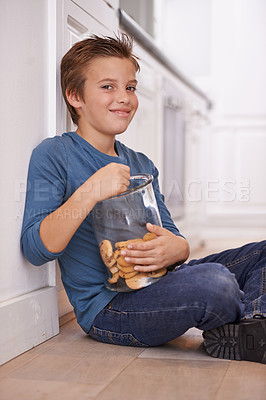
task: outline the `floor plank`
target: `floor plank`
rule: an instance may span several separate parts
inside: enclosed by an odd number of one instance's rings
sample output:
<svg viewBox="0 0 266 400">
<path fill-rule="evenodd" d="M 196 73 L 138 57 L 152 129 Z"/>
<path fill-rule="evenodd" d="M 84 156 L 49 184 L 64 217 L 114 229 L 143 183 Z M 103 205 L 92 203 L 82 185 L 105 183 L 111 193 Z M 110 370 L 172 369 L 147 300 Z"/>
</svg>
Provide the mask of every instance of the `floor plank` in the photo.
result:
<svg viewBox="0 0 266 400">
<path fill-rule="evenodd" d="M 185 334 L 178 338 L 162 346 L 149 348 L 145 349 L 140 355 L 139 358 L 153 358 L 170 359 L 193 360 L 212 361 L 216 361 L 216 359 L 209 356 L 205 350 L 203 343 L 202 333 L 203 332 L 195 328 L 190 328 Z M 225 360 L 219 360 L 225 362 L 229 362 L 231 361 Z"/>
<path fill-rule="evenodd" d="M 181 399 L 192 400 L 213 400 L 218 391 L 229 364 L 217 361 L 216 363 L 205 361 L 191 361 L 160 359 L 149 359 L 139 358 L 134 361 L 109 385 L 97 396 L 95 400 L 115 400 L 119 399 L 128 400 L 134 400 L 139 399 L 144 400 L 160 400 L 164 399 L 171 400 Z"/>
<path fill-rule="evenodd" d="M 223 400 L 227 399 L 242 400 L 266 400 L 266 365 L 251 362 L 241 361 L 232 361 L 226 373 L 223 381 L 219 391 L 215 400 Z"/>
<path fill-rule="evenodd" d="M 9 379 L 4 380 L 0 380 L 0 398 L 4 400 L 70 400 L 78 399 L 81 400 L 89 400 L 94 398 L 102 388 L 102 386 L 98 387 L 96 385 L 90 386 L 85 384 L 64 382 L 31 380 Z"/>
</svg>

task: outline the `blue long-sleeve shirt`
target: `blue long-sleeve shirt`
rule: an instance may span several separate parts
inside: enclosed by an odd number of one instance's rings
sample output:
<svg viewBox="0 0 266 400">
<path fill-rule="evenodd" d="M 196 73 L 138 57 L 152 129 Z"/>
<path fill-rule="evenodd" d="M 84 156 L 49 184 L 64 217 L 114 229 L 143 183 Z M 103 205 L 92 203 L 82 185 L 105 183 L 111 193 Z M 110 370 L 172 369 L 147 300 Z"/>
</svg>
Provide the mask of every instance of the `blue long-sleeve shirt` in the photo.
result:
<svg viewBox="0 0 266 400">
<path fill-rule="evenodd" d="M 95 317 L 112 299 L 117 293 L 109 290 L 103 285 L 106 278 L 105 267 L 102 261 L 93 228 L 91 212 L 79 227 L 64 250 L 59 253 L 52 253 L 48 251 L 42 242 L 39 233 L 39 228 L 42 220 L 52 212 L 60 207 L 74 192 L 82 184 L 99 169 L 112 162 L 129 165 L 131 174 L 148 173 L 154 176 L 153 186 L 163 226 L 175 234 L 180 234 L 173 222 L 164 202 L 163 196 L 160 192 L 158 180 L 158 171 L 151 160 L 143 154 L 133 151 L 118 141 L 115 142 L 118 157 L 109 156 L 97 150 L 75 132 L 69 132 L 62 135 L 46 139 L 38 146 L 34 150 L 31 157 L 28 174 L 27 191 L 21 239 L 22 250 L 26 258 L 34 265 L 40 265 L 57 258 L 61 271 L 61 278 L 67 294 L 76 314 L 77 320 L 84 331 L 88 332 Z"/>
</svg>

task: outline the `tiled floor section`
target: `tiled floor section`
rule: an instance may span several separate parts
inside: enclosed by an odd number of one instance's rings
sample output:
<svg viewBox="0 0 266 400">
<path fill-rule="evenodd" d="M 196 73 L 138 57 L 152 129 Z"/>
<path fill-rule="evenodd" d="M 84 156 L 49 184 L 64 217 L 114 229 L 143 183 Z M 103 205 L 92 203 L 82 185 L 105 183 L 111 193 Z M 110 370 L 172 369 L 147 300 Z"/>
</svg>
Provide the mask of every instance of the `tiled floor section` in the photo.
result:
<svg viewBox="0 0 266 400">
<path fill-rule="evenodd" d="M 196 329 L 191 329 L 184 335 L 161 347 L 144 349 L 142 348 L 124 347 L 99 343 L 86 336 L 74 319 L 61 327 L 61 331 L 59 335 L 0 367 L 0 400 L 87 400 L 91 399 L 100 400 L 229 400 L 266 400 L 266 365 L 254 363 L 213 359 L 206 354 L 203 346 L 201 332 Z M 192 256 L 199 257 L 206 255 L 206 248 Z M 216 246 L 213 251 L 222 250 Z"/>
</svg>

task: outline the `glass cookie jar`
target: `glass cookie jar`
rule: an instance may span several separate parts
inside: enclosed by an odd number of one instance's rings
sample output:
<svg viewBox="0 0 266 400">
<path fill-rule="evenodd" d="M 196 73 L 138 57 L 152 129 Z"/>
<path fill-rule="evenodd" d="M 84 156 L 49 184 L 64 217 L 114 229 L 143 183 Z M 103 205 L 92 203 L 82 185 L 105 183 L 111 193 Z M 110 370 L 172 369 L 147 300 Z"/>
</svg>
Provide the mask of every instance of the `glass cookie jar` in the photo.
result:
<svg viewBox="0 0 266 400">
<path fill-rule="evenodd" d="M 97 203 L 93 210 L 93 222 L 101 256 L 106 268 L 106 280 L 105 284 L 107 288 L 113 291 L 123 292 L 136 290 L 147 286 L 155 282 L 167 273 L 167 268 L 152 272 L 139 272 L 134 270 L 134 265 L 127 262 L 121 252 L 125 248 L 131 243 L 145 241 L 154 239 L 157 236 L 147 231 L 146 224 L 149 222 L 158 226 L 162 226 L 157 204 L 152 185 L 153 177 L 148 174 L 140 174 L 130 176 L 130 184 L 126 192 L 121 194 L 104 200 Z"/>
</svg>

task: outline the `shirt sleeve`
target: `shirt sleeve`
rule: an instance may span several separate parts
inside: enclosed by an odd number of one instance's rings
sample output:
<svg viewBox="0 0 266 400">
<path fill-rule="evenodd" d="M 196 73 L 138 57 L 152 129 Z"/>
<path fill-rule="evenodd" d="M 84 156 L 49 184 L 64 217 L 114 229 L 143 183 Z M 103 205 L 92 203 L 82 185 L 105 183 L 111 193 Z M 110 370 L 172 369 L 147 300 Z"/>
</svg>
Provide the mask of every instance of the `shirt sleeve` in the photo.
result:
<svg viewBox="0 0 266 400">
<path fill-rule="evenodd" d="M 62 205 L 66 189 L 67 173 L 67 158 L 64 146 L 60 141 L 60 137 L 45 139 L 33 152 L 31 158 L 29 166 L 27 182 L 27 189 L 24 213 L 21 237 L 21 248 L 24 255 L 33 265 L 41 265 L 58 257 L 63 254 L 64 250 L 59 253 L 52 253 L 48 251 L 42 242 L 39 233 L 40 224 L 45 217 Z"/>
</svg>

